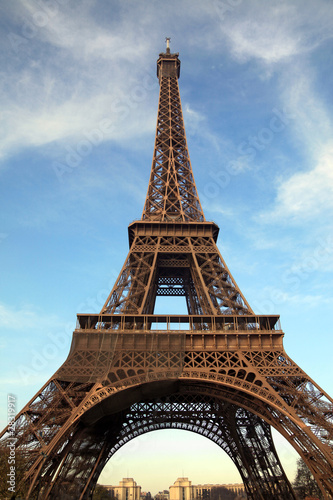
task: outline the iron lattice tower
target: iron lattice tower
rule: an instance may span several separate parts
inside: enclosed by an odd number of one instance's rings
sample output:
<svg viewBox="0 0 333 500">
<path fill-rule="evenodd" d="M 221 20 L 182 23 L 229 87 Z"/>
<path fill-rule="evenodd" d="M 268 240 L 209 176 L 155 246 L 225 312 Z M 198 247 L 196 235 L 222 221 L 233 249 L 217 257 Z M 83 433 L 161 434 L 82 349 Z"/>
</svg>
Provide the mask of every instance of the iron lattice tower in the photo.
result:
<svg viewBox="0 0 333 500">
<path fill-rule="evenodd" d="M 272 440 L 271 427 L 275 428 L 294 447 L 310 469 L 327 500 L 333 496 L 333 400 L 285 353 L 279 316 L 256 315 L 245 299 L 225 263 L 216 245 L 219 229 L 216 224 L 205 220 L 194 180 L 187 146 L 178 85 L 180 62 L 177 54 L 171 54 L 168 43 L 166 52 L 159 55 L 157 66 L 160 91 L 154 152 L 148 190 L 141 219 L 129 225 L 129 252 L 115 285 L 99 314 L 79 314 L 68 359 L 17 416 L 15 424 L 16 447 L 26 462 L 25 482 L 28 492 L 26 498 L 61 499 L 89 499 L 105 462 L 124 444 L 139 435 L 156 429 L 179 428 L 202 434 L 222 447 L 237 466 L 249 499 L 295 499 L 294 492 L 284 472 Z M 154 314 L 156 296 L 185 296 L 188 315 Z M 2 433 L 2 443 L 13 436 L 7 427 Z"/>
</svg>

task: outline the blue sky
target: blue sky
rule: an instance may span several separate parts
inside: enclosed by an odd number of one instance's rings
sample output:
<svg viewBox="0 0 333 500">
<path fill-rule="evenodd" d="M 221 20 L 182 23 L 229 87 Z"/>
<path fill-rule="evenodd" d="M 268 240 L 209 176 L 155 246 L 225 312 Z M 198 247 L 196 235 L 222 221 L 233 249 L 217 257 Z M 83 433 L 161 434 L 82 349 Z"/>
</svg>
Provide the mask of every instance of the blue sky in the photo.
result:
<svg viewBox="0 0 333 500">
<path fill-rule="evenodd" d="M 180 89 L 189 149 L 196 183 L 207 220 L 213 220 L 220 226 L 219 249 L 246 298 L 256 313 L 280 313 L 286 352 L 327 392 L 333 395 L 332 368 L 333 239 L 332 228 L 333 190 L 333 22 L 332 0 L 257 1 L 253 0 L 221 0 L 117 1 L 20 0 L 1 3 L 1 62 L 0 239 L 1 273 L 0 308 L 1 378 L 1 427 L 5 426 L 7 393 L 16 394 L 18 412 L 66 359 L 78 312 L 99 312 L 124 262 L 128 250 L 127 227 L 130 222 L 141 217 L 152 160 L 159 89 L 156 74 L 156 58 L 165 48 L 165 36 L 171 36 L 171 50 L 180 53 L 181 65 Z M 120 450 L 111 472 L 103 471 L 103 482 L 113 484 L 129 474 L 144 488 L 153 491 L 167 487 L 183 474 L 194 482 L 238 482 L 238 476 L 225 457 L 218 462 L 206 441 L 185 433 L 174 438 L 162 432 L 141 438 L 140 447 Z M 178 460 L 160 467 L 153 480 L 139 467 L 145 452 L 156 462 L 170 441 L 179 444 Z M 193 448 L 216 465 L 192 470 Z M 294 471 L 288 445 L 280 444 L 290 476 Z M 187 449 L 192 450 L 186 459 L 180 454 Z M 169 470 L 168 478 L 159 471 Z"/>
</svg>

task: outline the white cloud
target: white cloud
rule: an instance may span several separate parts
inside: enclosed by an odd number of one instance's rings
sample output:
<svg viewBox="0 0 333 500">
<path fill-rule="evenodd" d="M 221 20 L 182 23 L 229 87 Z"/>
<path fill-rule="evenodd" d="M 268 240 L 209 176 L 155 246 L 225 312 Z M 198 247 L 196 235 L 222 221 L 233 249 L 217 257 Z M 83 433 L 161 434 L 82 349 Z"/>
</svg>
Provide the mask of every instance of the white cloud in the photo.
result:
<svg viewBox="0 0 333 500">
<path fill-rule="evenodd" d="M 142 109 L 145 104 L 125 97 L 127 89 L 130 96 L 131 88 L 123 89 L 119 87 L 108 94 L 99 93 L 88 98 L 83 96 L 64 99 L 61 104 L 51 100 L 48 104 L 29 102 L 22 100 L 14 101 L 8 101 L 4 112 L 3 137 L 0 155 L 4 157 L 13 151 L 23 147 L 30 146 L 38 147 L 51 142 L 70 138 L 73 144 L 88 140 L 94 130 L 99 130 L 100 137 L 99 142 L 112 139 L 120 141 L 126 139 L 130 140 L 133 136 L 137 137 L 146 133 L 151 133 L 154 128 L 156 117 L 156 111 L 148 104 L 147 114 L 142 121 Z M 153 101 L 147 97 L 150 91 L 142 87 L 141 94 L 145 101 Z M 43 97 L 44 92 L 42 85 L 34 89 Z M 128 115 L 132 116 L 129 123 L 127 119 Z M 139 82 L 136 87 L 140 88 Z M 30 92 L 30 88 L 25 89 Z"/>
<path fill-rule="evenodd" d="M 227 39 L 234 57 L 241 61 L 245 61 L 254 58 L 266 64 L 273 64 L 284 61 L 288 58 L 310 51 L 319 46 L 322 41 L 333 36 L 333 29 L 331 21 L 331 5 L 320 1 L 314 10 L 312 1 L 286 2 L 272 2 L 264 5 L 262 1 L 241 2 L 225 11 L 224 6 L 229 2 L 220 2 L 216 1 L 217 21 L 220 16 L 219 30 Z"/>
<path fill-rule="evenodd" d="M 233 218 L 235 215 L 234 211 L 230 206 L 226 204 L 222 205 L 219 201 L 212 201 L 207 198 L 204 193 L 199 193 L 200 199 L 204 210 L 215 215 L 215 216 L 219 216 L 221 215 L 225 218 Z"/>
<path fill-rule="evenodd" d="M 149 41 L 146 37 L 135 43 L 134 17 L 124 20 L 113 26 L 112 30 L 97 23 L 90 12 L 91 2 L 83 2 L 72 16 L 70 6 L 61 6 L 51 15 L 44 12 L 37 4 L 22 1 L 15 14 L 21 21 L 10 35 L 19 36 L 26 41 L 17 48 L 17 55 L 6 60 L 7 70 L 0 89 L 0 98 L 2 105 L 2 142 L 0 157 L 4 158 L 26 147 L 37 147 L 67 138 L 76 141 L 85 139 L 85 133 L 99 126 L 102 120 L 109 119 L 111 123 L 103 134 L 103 140 L 130 140 L 153 130 L 156 122 L 156 105 L 150 94 L 158 95 L 158 82 L 156 76 L 148 72 Z M 23 37 L 25 25 L 31 25 L 35 30 L 29 40 Z M 42 11 L 48 20 L 41 26 L 35 26 Z M 12 55 L 16 52 L 12 46 Z"/>
<path fill-rule="evenodd" d="M 194 110 L 190 105 L 191 104 L 187 103 L 183 107 L 183 112 L 186 117 L 186 121 L 187 125 L 195 131 L 200 130 L 203 123 L 206 122 L 206 118 L 203 114 L 198 111 Z"/>
<path fill-rule="evenodd" d="M 217 134 L 212 132 L 211 128 L 208 123 L 207 118 L 204 114 L 194 109 L 189 103 L 185 103 L 183 107 L 183 111 L 186 130 L 189 135 L 197 135 L 207 144 L 213 146 L 215 152 L 220 155 L 221 151 L 225 151 L 226 149 L 231 150 L 232 146 L 231 142 Z"/>
<path fill-rule="evenodd" d="M 281 107 L 285 110 L 288 121 L 285 131 L 289 142 L 297 154 L 292 176 L 277 172 L 276 194 L 273 206 L 261 213 L 260 218 L 262 222 L 273 222 L 288 223 L 292 221 L 299 223 L 317 218 L 321 215 L 320 226 L 327 225 L 328 219 L 326 215 L 333 209 L 333 126 L 331 117 L 324 98 L 317 89 L 315 69 L 300 58 L 295 64 L 287 66 L 280 71 L 280 95 Z"/>
<path fill-rule="evenodd" d="M 324 96 L 322 96 L 316 85 L 317 76 L 313 68 L 306 66 L 304 62 L 299 61 L 285 70 L 281 73 L 281 100 L 283 104 L 293 118 L 288 126 L 288 130 L 291 131 L 296 141 L 302 141 L 306 155 L 310 154 L 315 156 L 319 156 L 324 148 L 330 143 L 333 135 L 333 126 L 332 121 Z"/>
<path fill-rule="evenodd" d="M 333 208 L 333 143 L 323 150 L 314 168 L 306 172 L 298 172 L 293 175 L 278 185 L 275 206 L 272 210 L 261 214 L 261 220 L 265 222 L 276 220 L 284 221 L 285 219 L 289 219 L 299 221 L 316 218 L 321 214 L 327 215 Z"/>
<path fill-rule="evenodd" d="M 82 137 L 85 127 L 95 127 L 103 118 L 111 116 L 114 127 L 105 135 L 103 140 L 122 140 L 140 136 L 154 129 L 156 113 L 156 103 L 149 96 L 152 91 L 157 94 L 157 80 L 145 70 L 151 67 L 151 47 L 154 40 L 163 38 L 161 34 L 173 15 L 171 4 L 162 21 L 158 15 L 161 3 L 147 5 L 139 4 L 132 8 L 117 3 L 105 9 L 105 17 L 97 2 L 90 0 L 81 1 L 79 9 L 69 3 L 53 2 L 53 9 L 26 0 L 22 0 L 11 14 L 16 23 L 16 34 L 24 39 L 24 25 L 30 25 L 32 35 L 18 50 L 17 56 L 9 63 L 6 81 L 1 91 L 3 125 L 1 157 L 28 146 L 40 146 L 58 140 L 71 137 L 75 140 Z M 216 50 L 226 37 L 229 41 L 232 53 L 241 61 L 252 58 L 273 63 L 317 46 L 323 40 L 333 35 L 328 10 L 323 2 L 314 10 L 310 3 L 300 4 L 280 3 L 264 9 L 261 2 L 241 3 L 228 10 L 222 22 L 219 16 L 219 1 L 204 6 L 201 2 L 183 2 L 176 5 L 179 16 L 175 30 L 185 14 L 188 22 L 185 31 L 193 28 L 199 22 L 211 22 L 211 28 L 191 37 L 190 42 L 208 48 L 213 44 Z M 189 125 L 197 126 L 202 118 L 192 109 L 187 110 Z M 207 138 L 218 150 L 219 144 L 213 134 L 207 131 Z"/>
<path fill-rule="evenodd" d="M 261 299 L 264 304 L 266 298 L 268 298 L 275 302 L 275 305 L 288 304 L 296 306 L 305 306 L 308 308 L 317 308 L 318 306 L 323 304 L 328 305 L 332 305 L 332 298 L 324 295 L 317 294 L 295 293 L 290 293 L 284 289 L 286 288 L 285 286 L 280 288 L 266 287 L 263 290 L 263 297 L 258 299 L 259 304 Z"/>
</svg>

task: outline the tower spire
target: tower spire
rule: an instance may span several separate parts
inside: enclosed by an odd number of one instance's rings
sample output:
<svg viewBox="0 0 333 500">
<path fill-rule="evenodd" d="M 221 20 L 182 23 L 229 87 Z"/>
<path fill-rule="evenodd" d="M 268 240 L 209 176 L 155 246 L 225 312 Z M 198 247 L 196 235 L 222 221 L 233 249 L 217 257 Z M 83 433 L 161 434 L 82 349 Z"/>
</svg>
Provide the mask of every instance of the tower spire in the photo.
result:
<svg viewBox="0 0 333 500">
<path fill-rule="evenodd" d="M 180 61 L 177 53 L 170 53 L 169 36 L 166 40 L 167 45 L 165 53 L 161 53 L 157 62 L 157 74 L 160 86 L 159 102 L 154 151 L 151 171 L 147 194 L 141 220 L 170 221 L 201 221 L 205 220 L 195 184 L 188 150 L 178 83 L 178 79 L 180 75 Z"/>
<path fill-rule="evenodd" d="M 101 314 L 154 314 L 156 296 L 185 296 L 188 314 L 254 314 L 233 278 L 216 246 L 216 241 L 219 229 L 214 223 L 205 221 L 194 180 L 187 145 L 178 84 L 180 72 L 180 61 L 177 53 L 161 53 L 157 62 L 157 74 L 160 84 L 159 101 L 154 151 L 149 184 L 141 221 L 136 221 L 129 225 L 130 252 L 117 281 L 101 310 Z"/>
</svg>

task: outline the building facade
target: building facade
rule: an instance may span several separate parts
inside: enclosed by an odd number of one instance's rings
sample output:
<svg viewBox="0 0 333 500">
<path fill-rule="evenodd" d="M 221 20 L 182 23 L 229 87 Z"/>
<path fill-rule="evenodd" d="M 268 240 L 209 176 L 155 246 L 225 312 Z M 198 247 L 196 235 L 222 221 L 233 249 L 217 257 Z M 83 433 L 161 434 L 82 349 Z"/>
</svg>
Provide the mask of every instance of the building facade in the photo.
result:
<svg viewBox="0 0 333 500">
<path fill-rule="evenodd" d="M 123 480 L 119 482 L 119 486 L 105 486 L 112 494 L 112 496 L 118 500 L 140 500 L 141 492 L 141 486 L 138 486 L 136 482 L 131 478 L 123 478 Z"/>
<path fill-rule="evenodd" d="M 234 492 L 239 495 L 245 494 L 245 489 L 243 483 L 237 484 L 220 484 L 222 485 L 214 484 L 194 485 L 186 478 L 178 478 L 173 485 L 169 487 L 170 496 L 170 500 L 209 500 L 212 496 L 212 490 L 219 488 L 225 488 Z"/>
<path fill-rule="evenodd" d="M 155 500 L 210 500 L 217 497 L 214 494 L 214 488 L 218 494 L 218 488 L 224 488 L 232 491 L 238 495 L 246 497 L 245 492 L 244 484 L 214 484 L 192 485 L 192 482 L 186 477 L 181 477 L 176 480 L 174 484 L 169 487 L 169 491 L 167 490 L 162 491 L 155 495 Z M 146 496 L 141 493 L 141 487 L 131 478 L 124 478 L 120 481 L 119 486 L 105 486 L 115 499 L 120 500 L 139 500 Z"/>
<path fill-rule="evenodd" d="M 172 500 L 192 500 L 195 498 L 194 493 L 194 489 L 195 487 L 191 485 L 191 481 L 188 480 L 188 478 L 178 478 L 173 485 L 169 487 L 169 499 Z"/>
</svg>

